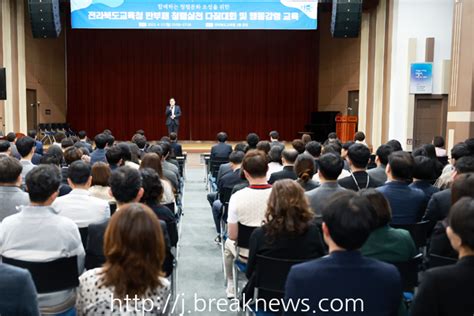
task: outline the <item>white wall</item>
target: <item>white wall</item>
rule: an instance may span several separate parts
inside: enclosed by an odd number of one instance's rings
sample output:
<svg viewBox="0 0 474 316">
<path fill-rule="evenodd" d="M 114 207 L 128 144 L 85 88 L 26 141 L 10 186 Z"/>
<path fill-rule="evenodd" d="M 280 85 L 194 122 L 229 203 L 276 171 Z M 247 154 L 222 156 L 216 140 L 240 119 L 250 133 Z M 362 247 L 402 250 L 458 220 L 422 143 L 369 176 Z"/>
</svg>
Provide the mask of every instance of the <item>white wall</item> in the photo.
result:
<svg viewBox="0 0 474 316">
<path fill-rule="evenodd" d="M 393 11 L 392 49 L 391 54 L 392 59 L 390 85 L 390 114 L 389 139 L 395 138 L 400 141 L 404 148 L 411 149 L 407 144 L 407 138 L 413 138 L 413 96 L 409 94 L 409 66 L 411 62 L 425 62 L 425 42 L 427 37 L 435 37 L 433 73 L 433 94 L 442 94 L 442 68 L 443 60 L 451 60 L 452 32 L 452 27 L 454 0 L 394 0 Z M 412 51 L 410 54 L 409 39 L 412 43 Z"/>
</svg>

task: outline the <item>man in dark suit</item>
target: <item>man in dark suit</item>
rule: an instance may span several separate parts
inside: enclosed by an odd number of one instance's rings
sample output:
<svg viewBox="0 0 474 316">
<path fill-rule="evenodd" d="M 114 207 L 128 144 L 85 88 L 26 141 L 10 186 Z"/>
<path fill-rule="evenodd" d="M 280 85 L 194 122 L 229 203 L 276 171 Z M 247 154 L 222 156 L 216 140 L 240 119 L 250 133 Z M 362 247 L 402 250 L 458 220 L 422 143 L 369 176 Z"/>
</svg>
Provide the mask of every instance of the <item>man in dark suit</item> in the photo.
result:
<svg viewBox="0 0 474 316">
<path fill-rule="evenodd" d="M 443 316 L 455 315 L 458 316 L 469 316 L 474 315 L 474 205 L 474 199 L 470 197 L 464 197 L 453 205 L 450 211 L 449 218 L 449 225 L 446 231 L 451 244 L 455 250 L 459 253 L 459 260 L 456 264 L 427 270 L 424 274 L 411 308 L 411 315 L 416 316 L 434 315 Z"/>
<path fill-rule="evenodd" d="M 368 147 L 362 144 L 356 144 L 351 145 L 348 149 L 347 158 L 351 171 L 351 176 L 343 178 L 338 181 L 339 185 L 343 187 L 354 191 L 358 191 L 362 189 L 379 187 L 383 184 L 372 177 L 367 173 L 367 166 L 369 162 L 371 153 Z"/>
<path fill-rule="evenodd" d="M 300 304 L 297 308 L 292 308 L 284 315 L 340 315 L 341 310 L 345 309 L 347 315 L 388 316 L 397 316 L 402 297 L 402 288 L 400 275 L 395 266 L 373 259 L 362 256 L 358 249 L 362 246 L 369 237 L 373 223 L 372 214 L 374 210 L 367 198 L 358 195 L 354 192 L 348 191 L 335 194 L 328 202 L 327 207 L 323 211 L 323 222 L 322 227 L 324 239 L 329 248 L 329 256 L 293 266 L 290 271 L 286 281 L 285 296 L 286 301 L 292 300 L 294 304 L 299 300 Z M 350 305 L 344 306 L 344 302 L 351 300 Z M 304 298 L 306 304 L 301 303 Z"/>
<path fill-rule="evenodd" d="M 388 179 L 384 186 L 376 189 L 382 193 L 389 202 L 392 213 L 392 223 L 397 224 L 414 224 L 420 220 L 426 207 L 426 198 L 424 192 L 419 189 L 410 187 L 409 183 L 413 176 L 414 160 L 411 154 L 402 151 L 398 151 L 392 153 L 389 157 L 389 161 L 386 170 Z"/>
<path fill-rule="evenodd" d="M 117 203 L 117 212 L 122 205 L 129 203 L 139 202 L 143 195 L 144 191 L 142 187 L 142 179 L 139 171 L 126 166 L 117 169 L 113 172 L 110 178 L 110 184 L 112 193 Z M 104 235 L 110 219 L 101 222 L 88 225 L 88 241 L 86 247 L 86 261 L 85 265 L 87 269 L 91 269 L 101 266 L 105 261 L 103 250 Z M 166 246 L 166 257 L 164 265 L 164 270 L 167 266 L 166 274 L 170 273 L 172 268 L 172 256 L 170 252 L 170 246 L 171 244 L 166 223 L 160 220 L 160 224 L 164 235 Z"/>
<path fill-rule="evenodd" d="M 165 111 L 166 119 L 166 125 L 168 129 L 168 135 L 172 133 L 173 132 L 177 134 L 178 134 L 179 124 L 179 119 L 182 113 L 179 105 L 177 105 L 175 99 L 171 98 L 169 102 L 169 104 L 166 108 L 166 113 Z"/>
<path fill-rule="evenodd" d="M 108 136 L 102 133 L 97 135 L 94 137 L 96 148 L 90 155 L 90 164 L 92 165 L 97 162 L 107 162 L 105 154 L 106 154 L 106 152 L 105 148 L 107 144 Z"/>
<path fill-rule="evenodd" d="M 211 160 L 218 159 L 228 159 L 232 151 L 232 146 L 226 143 L 226 142 L 228 138 L 227 134 L 224 132 L 219 132 L 216 137 L 218 142 L 218 143 L 212 146 L 211 151 L 210 158 Z"/>
<path fill-rule="evenodd" d="M 448 215 L 449 210 L 451 206 L 451 190 L 450 188 L 434 194 L 433 194 L 430 199 L 427 206 L 426 211 L 423 217 L 423 220 L 429 220 L 431 229 L 435 226 L 437 221 L 442 220 Z M 455 169 L 453 174 L 453 178 L 455 178 L 460 174 L 474 172 L 474 157 L 470 156 L 466 156 L 460 158 L 456 160 L 455 165 Z"/>
<path fill-rule="evenodd" d="M 298 158 L 298 153 L 296 150 L 292 149 L 285 149 L 282 153 L 283 170 L 276 172 L 272 173 L 268 182 L 269 184 L 273 184 L 275 182 L 279 180 L 286 179 L 291 179 L 296 180 L 297 176 L 294 170 L 294 166 L 297 156 Z"/>
<path fill-rule="evenodd" d="M 171 156 L 175 158 L 181 156 L 183 156 L 182 147 L 180 143 L 179 145 L 177 138 L 177 134 L 173 132 L 174 133 L 170 133 L 169 138 L 170 136 L 171 155 Z"/>
<path fill-rule="evenodd" d="M 270 146 L 272 147 L 277 146 L 283 148 L 286 146 L 281 142 L 280 142 L 279 138 L 279 134 L 278 132 L 274 130 L 269 133 L 270 141 Z"/>
<path fill-rule="evenodd" d="M 387 176 L 385 171 L 388 160 L 389 155 L 391 154 L 393 150 L 390 146 L 383 144 L 377 149 L 376 154 L 375 162 L 377 166 L 376 168 L 370 169 L 367 171 L 369 175 L 370 176 L 377 181 L 381 183 L 385 183 L 387 179 Z"/>
</svg>

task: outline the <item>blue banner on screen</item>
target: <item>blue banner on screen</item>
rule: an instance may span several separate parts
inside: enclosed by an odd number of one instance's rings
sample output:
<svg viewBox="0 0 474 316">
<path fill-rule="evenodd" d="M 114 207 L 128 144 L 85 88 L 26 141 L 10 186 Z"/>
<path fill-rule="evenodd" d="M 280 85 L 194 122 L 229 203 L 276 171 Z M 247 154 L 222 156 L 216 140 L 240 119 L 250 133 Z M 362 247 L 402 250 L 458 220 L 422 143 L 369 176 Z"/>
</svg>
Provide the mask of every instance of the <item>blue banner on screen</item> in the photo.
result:
<svg viewBox="0 0 474 316">
<path fill-rule="evenodd" d="M 71 16 L 73 28 L 104 29 L 267 29 L 290 30 L 313 30 L 317 28 L 317 0 L 209 0 L 91 0 L 71 0 Z"/>
<path fill-rule="evenodd" d="M 433 86 L 433 73 L 432 69 L 433 65 L 432 63 L 411 63 L 410 80 L 410 94 L 431 94 Z"/>
</svg>

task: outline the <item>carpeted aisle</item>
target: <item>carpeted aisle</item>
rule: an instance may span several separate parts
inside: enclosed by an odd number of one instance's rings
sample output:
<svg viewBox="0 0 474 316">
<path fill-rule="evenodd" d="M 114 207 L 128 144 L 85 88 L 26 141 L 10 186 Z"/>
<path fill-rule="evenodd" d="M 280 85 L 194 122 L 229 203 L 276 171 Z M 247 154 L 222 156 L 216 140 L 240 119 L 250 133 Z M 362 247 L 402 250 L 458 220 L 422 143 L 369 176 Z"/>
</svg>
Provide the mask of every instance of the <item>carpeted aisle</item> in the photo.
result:
<svg viewBox="0 0 474 316">
<path fill-rule="evenodd" d="M 204 180 L 204 166 L 199 164 L 197 154 L 189 154 L 188 161 L 184 198 L 184 214 L 181 224 L 181 230 L 178 254 L 177 295 L 177 306 L 174 314 L 178 315 L 184 311 L 183 315 L 236 315 L 232 312 L 224 313 L 217 310 L 216 300 L 223 298 L 229 302 L 225 297 L 224 279 L 220 247 L 213 241 L 217 234 L 214 227 L 210 206 L 206 198 L 207 193 Z M 197 312 L 195 306 L 195 297 L 206 300 L 206 311 Z M 197 310 L 203 309 L 205 303 L 201 300 L 196 300 Z M 209 300 L 213 301 L 209 312 Z"/>
</svg>

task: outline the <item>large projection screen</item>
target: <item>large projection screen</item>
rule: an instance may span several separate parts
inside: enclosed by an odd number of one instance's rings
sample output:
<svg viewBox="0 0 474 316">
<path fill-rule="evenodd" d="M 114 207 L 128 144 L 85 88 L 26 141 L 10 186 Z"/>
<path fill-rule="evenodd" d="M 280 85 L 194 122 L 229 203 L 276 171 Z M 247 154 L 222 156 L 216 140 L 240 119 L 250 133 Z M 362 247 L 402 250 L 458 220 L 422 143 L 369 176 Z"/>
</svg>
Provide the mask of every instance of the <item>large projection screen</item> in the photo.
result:
<svg viewBox="0 0 474 316">
<path fill-rule="evenodd" d="M 71 16 L 72 28 L 81 29 L 231 29 L 251 30 L 256 29 L 279 30 L 313 30 L 317 28 L 317 0 L 196 0 L 71 0 Z"/>
</svg>

